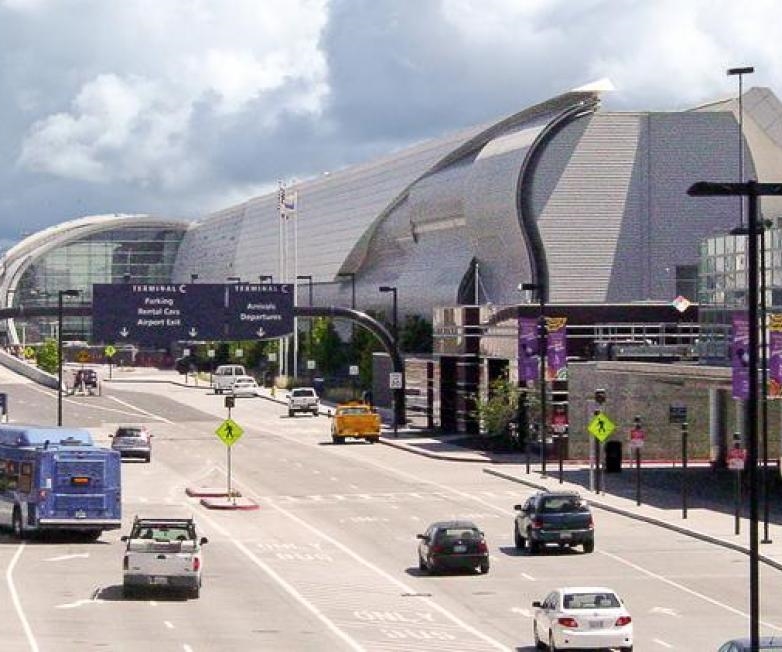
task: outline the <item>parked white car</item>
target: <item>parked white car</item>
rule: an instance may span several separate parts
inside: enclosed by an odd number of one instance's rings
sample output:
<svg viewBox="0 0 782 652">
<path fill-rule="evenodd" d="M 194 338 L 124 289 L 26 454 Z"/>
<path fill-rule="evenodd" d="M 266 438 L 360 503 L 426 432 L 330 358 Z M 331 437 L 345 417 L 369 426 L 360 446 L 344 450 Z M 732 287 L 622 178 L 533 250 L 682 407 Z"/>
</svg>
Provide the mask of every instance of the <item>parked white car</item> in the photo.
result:
<svg viewBox="0 0 782 652">
<path fill-rule="evenodd" d="M 595 649 L 616 648 L 624 652 L 633 652 L 633 630 L 632 619 L 619 596 L 612 589 L 603 587 L 565 587 L 552 590 L 542 602 L 536 601 L 531 604 L 536 608 L 533 623 L 533 634 L 536 646 L 540 648 L 546 645 L 551 652 L 567 649 Z"/>
<path fill-rule="evenodd" d="M 256 397 L 260 395 L 260 389 L 255 379 L 249 376 L 238 376 L 231 387 L 231 394 L 236 397 Z"/>
<path fill-rule="evenodd" d="M 168 589 L 183 591 L 190 597 L 199 598 L 202 581 L 202 562 L 201 547 L 208 542 L 207 537 L 198 537 L 193 519 L 186 518 L 177 519 L 163 518 L 143 518 L 135 517 L 130 535 L 120 537 L 127 544 L 123 562 L 123 592 L 126 597 L 131 597 L 141 590 Z"/>
</svg>

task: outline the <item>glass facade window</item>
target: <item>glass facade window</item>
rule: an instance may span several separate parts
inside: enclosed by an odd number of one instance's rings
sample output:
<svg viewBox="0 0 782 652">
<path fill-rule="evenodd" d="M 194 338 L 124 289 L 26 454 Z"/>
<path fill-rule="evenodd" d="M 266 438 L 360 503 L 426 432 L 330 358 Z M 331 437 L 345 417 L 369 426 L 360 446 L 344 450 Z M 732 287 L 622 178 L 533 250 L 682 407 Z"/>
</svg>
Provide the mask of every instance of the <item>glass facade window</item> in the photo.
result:
<svg viewBox="0 0 782 652">
<path fill-rule="evenodd" d="M 96 233 L 57 247 L 33 261 L 23 274 L 12 296 L 13 305 L 57 307 L 59 291 L 74 289 L 81 291 L 80 296 L 64 299 L 68 303 L 91 303 L 93 283 L 160 283 L 170 281 L 176 256 L 184 234 L 184 225 L 182 230 L 150 227 L 127 227 Z M 56 319 L 46 318 L 16 320 L 17 332 L 22 341 L 33 342 L 56 336 Z M 91 319 L 66 317 L 63 321 L 63 338 L 67 340 L 88 340 L 91 327 Z"/>
</svg>

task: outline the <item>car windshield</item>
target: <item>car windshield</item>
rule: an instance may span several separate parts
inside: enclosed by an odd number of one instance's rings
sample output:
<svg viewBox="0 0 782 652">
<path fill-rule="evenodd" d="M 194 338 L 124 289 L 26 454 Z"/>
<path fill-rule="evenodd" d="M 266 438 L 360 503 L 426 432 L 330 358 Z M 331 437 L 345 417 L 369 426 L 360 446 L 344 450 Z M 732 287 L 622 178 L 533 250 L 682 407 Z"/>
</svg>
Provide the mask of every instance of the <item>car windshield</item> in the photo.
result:
<svg viewBox="0 0 782 652">
<path fill-rule="evenodd" d="M 615 594 L 608 592 L 586 592 L 582 593 L 569 593 L 564 595 L 563 600 L 563 608 L 575 610 L 582 609 L 607 609 L 620 607 L 620 602 Z"/>
<path fill-rule="evenodd" d="M 315 393 L 311 390 L 293 390 L 293 394 L 291 394 L 295 397 L 304 397 L 311 396 Z"/>
<path fill-rule="evenodd" d="M 544 513 L 567 513 L 577 511 L 589 511 L 586 505 L 578 496 L 551 496 L 543 499 L 541 503 L 540 511 Z"/>
</svg>

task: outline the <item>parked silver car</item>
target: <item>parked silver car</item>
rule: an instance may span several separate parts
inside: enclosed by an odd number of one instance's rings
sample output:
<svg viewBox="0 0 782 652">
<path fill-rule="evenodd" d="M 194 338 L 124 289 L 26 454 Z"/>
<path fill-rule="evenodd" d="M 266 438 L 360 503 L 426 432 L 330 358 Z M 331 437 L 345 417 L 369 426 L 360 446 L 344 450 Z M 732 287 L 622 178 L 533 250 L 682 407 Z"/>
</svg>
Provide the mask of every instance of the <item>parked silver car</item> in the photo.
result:
<svg viewBox="0 0 782 652">
<path fill-rule="evenodd" d="M 145 426 L 119 426 L 114 434 L 108 435 L 112 440 L 111 448 L 119 452 L 122 458 L 139 458 L 148 463 L 151 459 L 151 441 L 152 435 Z"/>
</svg>

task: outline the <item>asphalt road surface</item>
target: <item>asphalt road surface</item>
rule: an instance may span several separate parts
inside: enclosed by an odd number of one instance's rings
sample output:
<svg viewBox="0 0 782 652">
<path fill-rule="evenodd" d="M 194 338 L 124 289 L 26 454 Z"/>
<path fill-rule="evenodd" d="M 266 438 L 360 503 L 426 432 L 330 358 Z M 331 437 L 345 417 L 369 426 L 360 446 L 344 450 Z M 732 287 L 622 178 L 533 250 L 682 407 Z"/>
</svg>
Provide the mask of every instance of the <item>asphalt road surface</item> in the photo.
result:
<svg viewBox="0 0 782 652">
<path fill-rule="evenodd" d="M 596 511 L 596 551 L 592 554 L 552 551 L 533 558 L 513 548 L 513 506 L 528 495 L 523 487 L 484 473 L 480 465 L 435 460 L 367 442 L 331 445 L 328 417 L 288 416 L 284 407 L 262 399 L 238 399 L 231 416 L 245 431 L 232 451 L 233 484 L 261 506 L 258 511 L 208 511 L 184 493 L 187 486 L 225 486 L 227 449 L 213 432 L 227 415 L 222 396 L 169 384 L 105 385 L 100 397 L 65 397 L 64 424 L 88 427 L 103 442 L 119 423 L 146 423 L 154 434 L 152 463 L 123 463 L 123 530 L 105 533 L 96 544 L 63 538 L 17 542 L 7 533 L 0 534 L 0 638 L 2 651 L 144 650 L 193 652 L 235 650 L 503 650 L 532 651 L 531 600 L 543 599 L 550 588 L 567 585 L 607 585 L 619 591 L 635 619 L 635 651 L 678 650 L 685 651 L 716 650 L 721 642 L 748 631 L 748 564 L 744 555 L 617 515 Z M 119 540 L 135 516 L 193 515 L 210 542 L 204 548 L 204 586 L 199 600 L 159 594 L 124 600 L 121 590 L 123 548 Z M 451 518 L 471 518 L 484 530 L 491 549 L 491 571 L 486 575 L 463 573 L 430 577 L 418 571 L 415 536 L 432 521 Z M 8 392 L 11 421 L 50 424 L 56 419 L 56 394 L 0 369 L 0 391 Z M 782 584 L 779 572 L 762 567 L 762 632 L 782 634 Z"/>
</svg>

